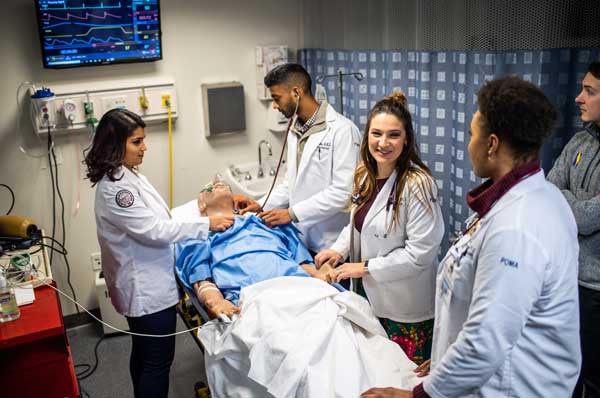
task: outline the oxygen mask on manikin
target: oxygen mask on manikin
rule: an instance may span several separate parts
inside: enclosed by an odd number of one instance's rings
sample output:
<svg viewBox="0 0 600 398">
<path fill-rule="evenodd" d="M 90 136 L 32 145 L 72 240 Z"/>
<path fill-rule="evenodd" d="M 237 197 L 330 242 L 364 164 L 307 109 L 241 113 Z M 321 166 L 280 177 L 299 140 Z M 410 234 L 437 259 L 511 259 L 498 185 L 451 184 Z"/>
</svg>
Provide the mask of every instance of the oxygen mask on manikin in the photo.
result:
<svg viewBox="0 0 600 398">
<path fill-rule="evenodd" d="M 212 181 L 206 184 L 199 194 L 199 207 L 202 213 L 203 212 L 211 213 L 207 215 L 225 215 L 230 214 L 233 210 L 233 199 L 231 187 L 225 182 L 220 174 L 216 174 Z"/>
</svg>

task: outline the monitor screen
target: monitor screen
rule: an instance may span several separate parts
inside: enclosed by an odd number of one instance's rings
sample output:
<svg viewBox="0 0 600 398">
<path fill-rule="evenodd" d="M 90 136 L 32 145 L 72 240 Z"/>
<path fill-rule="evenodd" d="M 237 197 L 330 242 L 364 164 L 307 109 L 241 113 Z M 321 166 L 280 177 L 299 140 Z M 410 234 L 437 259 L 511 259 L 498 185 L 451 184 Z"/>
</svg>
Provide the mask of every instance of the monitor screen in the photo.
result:
<svg viewBox="0 0 600 398">
<path fill-rule="evenodd" d="M 36 0 L 37 14 L 44 68 L 60 68 L 132 62 L 144 62 L 162 59 L 159 0 Z"/>
</svg>

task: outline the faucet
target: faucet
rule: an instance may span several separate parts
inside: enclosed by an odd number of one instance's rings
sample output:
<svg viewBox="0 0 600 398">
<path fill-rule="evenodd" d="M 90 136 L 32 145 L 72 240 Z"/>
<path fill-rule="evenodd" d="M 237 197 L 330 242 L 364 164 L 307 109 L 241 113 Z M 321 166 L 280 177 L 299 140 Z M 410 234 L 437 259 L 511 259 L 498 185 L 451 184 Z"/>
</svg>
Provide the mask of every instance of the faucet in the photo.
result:
<svg viewBox="0 0 600 398">
<path fill-rule="evenodd" d="M 233 164 L 229 166 L 230 171 L 232 175 L 238 182 L 241 181 L 241 176 L 242 172 L 239 168 L 235 167 Z"/>
<path fill-rule="evenodd" d="M 240 182 L 243 175 L 244 179 L 244 180 L 248 181 L 252 179 L 252 177 L 249 171 L 243 171 L 233 165 L 230 165 L 229 168 L 233 177 L 239 182 Z"/>
<path fill-rule="evenodd" d="M 261 148 L 262 144 L 266 145 L 268 150 L 269 156 L 272 156 L 272 151 L 270 143 L 266 140 L 264 139 L 259 142 L 258 147 L 258 156 L 259 162 L 257 176 L 259 178 L 263 178 L 264 176 L 264 171 L 262 167 L 262 157 Z"/>
</svg>

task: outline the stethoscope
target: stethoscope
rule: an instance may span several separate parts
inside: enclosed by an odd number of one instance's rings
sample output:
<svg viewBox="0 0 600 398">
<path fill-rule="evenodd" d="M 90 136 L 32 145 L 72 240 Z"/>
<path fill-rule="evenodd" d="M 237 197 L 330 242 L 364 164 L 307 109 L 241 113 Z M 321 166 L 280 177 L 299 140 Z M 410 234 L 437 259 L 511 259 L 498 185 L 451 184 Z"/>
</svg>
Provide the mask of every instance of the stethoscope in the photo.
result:
<svg viewBox="0 0 600 398">
<path fill-rule="evenodd" d="M 396 176 L 386 202 L 386 208 L 385 229 L 384 233 L 383 238 L 387 238 L 388 234 L 389 226 L 390 221 L 389 216 L 390 209 L 393 209 L 396 205 L 397 201 L 396 192 L 398 180 L 397 176 Z M 366 182 L 366 176 L 360 185 L 359 191 L 351 196 L 351 201 L 354 206 L 352 213 L 352 223 L 354 226 L 354 221 L 355 211 L 357 207 L 360 203 L 361 195 L 360 193 L 364 190 Z M 352 228 L 353 233 L 354 228 Z M 352 236 L 351 241 L 352 243 Z"/>
<path fill-rule="evenodd" d="M 286 134 L 279 158 L 278 164 L 276 170 L 272 183 L 263 203 L 261 208 L 264 209 L 269 199 L 277 180 L 285 151 L 291 127 L 296 122 L 298 115 L 298 110 L 300 99 L 298 94 L 296 92 L 296 97 L 297 99 L 294 112 L 292 116 L 289 120 L 286 130 Z"/>
</svg>

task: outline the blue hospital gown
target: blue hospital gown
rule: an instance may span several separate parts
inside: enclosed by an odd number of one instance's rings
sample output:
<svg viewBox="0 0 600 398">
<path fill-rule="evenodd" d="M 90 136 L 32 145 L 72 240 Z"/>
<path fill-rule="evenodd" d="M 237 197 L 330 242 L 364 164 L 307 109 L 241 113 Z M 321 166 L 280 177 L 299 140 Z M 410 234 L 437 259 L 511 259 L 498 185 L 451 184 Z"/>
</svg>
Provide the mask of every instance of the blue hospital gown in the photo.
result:
<svg viewBox="0 0 600 398">
<path fill-rule="evenodd" d="M 297 229 L 290 224 L 272 228 L 267 227 L 255 214 L 245 218 L 236 217 L 233 225 L 224 232 L 210 234 L 206 241 L 191 239 L 176 244 L 176 271 L 181 281 L 191 289 L 193 283 L 211 278 L 220 289 L 226 299 L 237 305 L 241 288 L 266 280 L 283 276 L 309 276 L 298 264 L 314 262 L 308 250 L 299 239 Z"/>
</svg>

